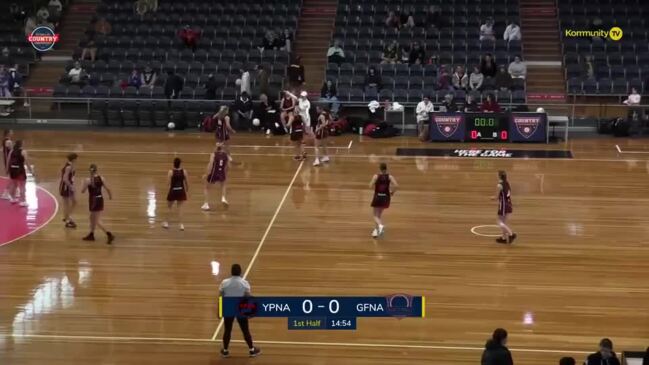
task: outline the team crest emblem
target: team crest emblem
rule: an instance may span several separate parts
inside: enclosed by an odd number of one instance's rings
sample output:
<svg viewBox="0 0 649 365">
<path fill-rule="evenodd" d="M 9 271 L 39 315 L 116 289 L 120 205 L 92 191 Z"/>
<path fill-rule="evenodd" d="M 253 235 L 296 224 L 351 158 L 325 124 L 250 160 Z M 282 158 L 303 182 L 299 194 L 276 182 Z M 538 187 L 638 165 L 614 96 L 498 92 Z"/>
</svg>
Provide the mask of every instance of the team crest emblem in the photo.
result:
<svg viewBox="0 0 649 365">
<path fill-rule="evenodd" d="M 525 138 L 525 139 L 529 139 L 536 131 L 538 127 L 541 122 L 541 116 L 526 116 L 524 117 L 514 117 L 513 121 L 519 134 Z"/>
<path fill-rule="evenodd" d="M 435 116 L 434 121 L 436 125 L 438 130 L 444 137 L 448 138 L 455 134 L 460 124 L 461 116 Z"/>
<path fill-rule="evenodd" d="M 59 35 L 54 32 L 54 30 L 46 26 L 37 26 L 28 37 L 28 40 L 37 51 L 43 52 L 51 50 L 54 46 L 59 40 Z"/>
<path fill-rule="evenodd" d="M 386 299 L 386 309 L 389 314 L 394 317 L 400 318 L 401 317 L 406 317 L 412 314 L 413 310 L 413 297 L 409 295 L 405 294 L 393 294 L 385 297 Z"/>
</svg>

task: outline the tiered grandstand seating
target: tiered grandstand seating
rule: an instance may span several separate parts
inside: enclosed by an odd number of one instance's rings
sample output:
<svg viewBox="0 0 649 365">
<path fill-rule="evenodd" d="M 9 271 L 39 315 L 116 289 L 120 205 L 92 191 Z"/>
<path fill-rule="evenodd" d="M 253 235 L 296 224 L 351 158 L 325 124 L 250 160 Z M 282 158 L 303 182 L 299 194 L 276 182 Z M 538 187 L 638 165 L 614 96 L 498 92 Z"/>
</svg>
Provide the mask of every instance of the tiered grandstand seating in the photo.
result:
<svg viewBox="0 0 649 365">
<path fill-rule="evenodd" d="M 438 65 L 465 66 L 468 74 L 473 66 L 479 64 L 481 55 L 492 53 L 497 63 L 508 65 L 515 55 L 521 55 L 521 43 L 517 41 L 507 42 L 501 39 L 508 20 L 519 21 L 519 0 L 457 0 L 451 1 L 395 0 L 340 0 L 338 8 L 334 38 L 341 40 L 348 64 L 328 64 L 326 78 L 337 81 L 339 100 L 366 101 L 372 99 L 375 95 L 364 95 L 362 84 L 368 66 L 379 64 L 386 44 L 396 39 L 402 47 L 416 41 L 424 47 L 427 57 L 436 56 L 437 65 L 379 65 L 384 84 L 381 97 L 392 97 L 401 101 L 420 101 L 423 92 L 434 98 L 439 92 L 435 90 Z M 398 5 L 404 10 L 413 7 L 422 15 L 430 5 L 438 5 L 441 10 L 442 27 L 438 29 L 431 27 L 418 27 L 398 31 L 388 28 L 384 23 L 389 11 L 394 11 Z M 489 17 L 495 19 L 496 42 L 479 41 L 479 26 Z M 525 92 L 519 89 L 497 94 L 501 102 L 520 102 L 525 100 Z M 493 90 L 486 81 L 484 93 Z"/>
<path fill-rule="evenodd" d="M 93 86 L 79 90 L 75 86 L 58 85 L 57 96 L 78 96 L 81 91 L 84 97 L 121 97 L 125 95 L 145 98 L 162 96 L 157 88 L 136 90 L 134 95 L 128 90 L 116 88 L 120 80 L 125 80 L 134 66 L 140 70 L 148 65 L 158 72 L 157 86 L 163 86 L 167 71 L 172 70 L 185 79 L 185 87 L 180 96 L 186 99 L 201 99 L 206 94 L 203 86 L 209 74 L 214 74 L 220 89 L 217 93 L 217 99 L 233 100 L 238 90 L 234 84 L 242 65 L 264 64 L 271 73 L 270 85 L 281 88 L 289 57 L 288 53 L 283 51 L 259 51 L 258 47 L 266 31 L 273 30 L 279 33 L 285 29 L 295 32 L 301 3 L 285 0 L 250 0 L 231 3 L 217 3 L 205 0 L 195 0 L 184 2 L 167 1 L 161 0 L 157 12 L 148 15 L 142 20 L 133 12 L 132 3 L 112 0 L 102 3 L 98 8 L 98 17 L 106 18 L 112 26 L 112 34 L 95 40 L 98 46 L 97 61 L 93 63 L 84 61 L 83 67 L 91 76 Z M 186 49 L 178 37 L 178 32 L 185 24 L 199 30 L 201 35 L 196 52 Z M 82 53 L 80 48 L 75 55 Z"/>
<path fill-rule="evenodd" d="M 643 0 L 562 0 L 559 4 L 563 51 L 568 93 L 574 95 L 627 95 L 631 87 L 636 87 L 639 93 L 644 93 L 646 86 L 642 81 L 649 77 L 649 50 L 647 40 L 646 18 L 649 14 L 649 3 Z M 624 33 L 622 39 L 618 41 L 598 39 L 566 37 L 565 30 L 586 30 L 597 29 L 608 30 L 614 26 L 620 27 Z M 584 71 L 584 63 L 587 56 L 593 57 L 594 78 L 587 78 Z M 601 19 L 602 26 L 593 26 L 592 21 L 597 18 Z"/>
<path fill-rule="evenodd" d="M 24 33 L 24 24 L 14 20 L 9 12 L 9 4 L 6 3 L 0 7 L 0 50 L 8 47 L 9 53 L 9 58 L 5 57 L 0 54 L 0 64 L 7 64 L 11 61 L 23 65 L 28 65 L 35 62 L 35 51 L 28 41 Z"/>
</svg>

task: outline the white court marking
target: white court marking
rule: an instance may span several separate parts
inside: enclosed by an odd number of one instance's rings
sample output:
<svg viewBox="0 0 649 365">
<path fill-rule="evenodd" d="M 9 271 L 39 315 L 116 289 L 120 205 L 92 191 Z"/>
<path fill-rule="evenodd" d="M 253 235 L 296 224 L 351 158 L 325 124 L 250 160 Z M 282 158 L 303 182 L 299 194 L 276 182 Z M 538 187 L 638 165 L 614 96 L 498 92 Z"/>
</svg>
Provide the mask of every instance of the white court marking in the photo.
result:
<svg viewBox="0 0 649 365">
<path fill-rule="evenodd" d="M 368 348 L 422 349 L 425 350 L 444 350 L 467 351 L 483 351 L 485 347 L 471 346 L 459 346 L 427 344 L 413 344 L 359 343 L 355 342 L 351 343 L 341 342 L 315 342 L 255 340 L 255 343 L 271 345 L 306 346 Z M 130 343 L 141 342 L 164 342 L 207 343 L 213 346 L 214 339 L 181 338 L 132 337 L 90 336 L 58 335 L 20 335 L 12 334 L 11 336 L 16 339 L 34 339 L 68 341 L 94 341 L 105 342 L 109 341 Z M 513 352 L 541 353 L 562 354 L 588 354 L 593 351 L 571 350 L 541 349 L 536 348 L 509 348 Z M 246 343 L 242 340 L 233 340 L 230 342 L 241 343 Z"/>
<path fill-rule="evenodd" d="M 622 150 L 619 145 L 616 144 L 615 146 L 618 153 L 623 154 L 649 154 L 649 151 L 628 151 L 630 150 L 624 151 Z"/>
<path fill-rule="evenodd" d="M 475 235 L 485 237 L 501 237 L 502 235 L 501 233 L 497 234 L 485 234 L 477 232 L 478 229 L 483 228 L 490 227 L 494 227 L 498 229 L 500 229 L 501 228 L 497 225 L 480 225 L 472 227 L 470 231 Z"/>
<path fill-rule="evenodd" d="M 277 217 L 287 198 L 289 193 L 297 178 L 304 164 L 304 160 L 301 161 L 294 174 L 293 177 L 285 191 L 283 196 L 276 209 L 250 261 L 247 266 L 245 273 L 243 274 L 243 278 L 246 279 L 254 264 L 262 248 L 273 225 Z M 211 339 L 215 341 L 224 323 L 223 319 L 221 319 Z"/>
</svg>

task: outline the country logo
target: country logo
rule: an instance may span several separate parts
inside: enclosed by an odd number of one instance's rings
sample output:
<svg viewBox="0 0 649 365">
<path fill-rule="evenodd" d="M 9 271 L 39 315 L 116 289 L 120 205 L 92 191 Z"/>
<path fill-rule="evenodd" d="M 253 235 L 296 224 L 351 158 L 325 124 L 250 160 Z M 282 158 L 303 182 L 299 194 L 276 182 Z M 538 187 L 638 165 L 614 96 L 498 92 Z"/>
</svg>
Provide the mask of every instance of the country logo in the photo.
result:
<svg viewBox="0 0 649 365">
<path fill-rule="evenodd" d="M 445 137 L 448 138 L 455 134 L 460 124 L 462 116 L 433 116 L 433 121 L 437 127 L 438 131 Z"/>
<path fill-rule="evenodd" d="M 54 46 L 59 40 L 59 35 L 55 33 L 52 29 L 46 26 L 39 26 L 33 30 L 31 34 L 28 36 L 28 40 L 37 51 L 43 52 L 51 50 Z"/>
<path fill-rule="evenodd" d="M 514 116 L 513 121 L 519 134 L 526 139 L 528 139 L 533 136 L 541 122 L 541 116 L 523 116 L 525 117 Z"/>
</svg>

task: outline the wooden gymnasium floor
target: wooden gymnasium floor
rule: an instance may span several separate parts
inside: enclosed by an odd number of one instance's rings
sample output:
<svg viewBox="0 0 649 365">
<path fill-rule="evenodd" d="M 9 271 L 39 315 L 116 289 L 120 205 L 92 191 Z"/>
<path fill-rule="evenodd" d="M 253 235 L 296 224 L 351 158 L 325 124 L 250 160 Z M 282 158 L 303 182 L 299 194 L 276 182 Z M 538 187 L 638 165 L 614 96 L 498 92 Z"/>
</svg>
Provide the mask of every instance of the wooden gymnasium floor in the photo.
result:
<svg viewBox="0 0 649 365">
<path fill-rule="evenodd" d="M 515 362 L 533 365 L 554 364 L 563 356 L 585 357 L 605 335 L 612 338 L 618 350 L 643 350 L 649 343 L 649 207 L 649 151 L 644 140 L 583 139 L 570 142 L 573 160 L 396 158 L 396 146 L 423 147 L 417 140 L 404 138 L 376 141 L 348 135 L 331 139 L 337 146 L 330 165 L 318 168 L 292 161 L 286 138 L 235 135 L 233 153 L 239 163 L 230 170 L 230 209 L 202 213 L 200 180 L 213 139 L 210 135 L 149 132 L 18 132 L 16 137 L 25 139 L 42 186 L 55 193 L 63 158 L 68 151 L 78 151 L 79 179 L 89 163 L 97 163 L 114 192 L 115 200 L 108 202 L 105 221 L 118 237 L 113 247 L 81 242 L 87 224 L 85 196 L 76 214 L 80 229 L 64 230 L 59 216 L 38 233 L 0 248 L 0 359 L 7 364 L 477 364 L 485 341 L 495 327 L 508 328 Z M 256 295 L 383 295 L 400 292 L 427 296 L 427 319 L 359 319 L 357 332 L 287 331 L 286 319 L 253 319 L 253 336 L 265 353 L 257 359 L 247 359 L 238 328 L 234 330 L 233 359 L 222 360 L 216 355 L 221 343 L 211 341 L 219 324 L 216 310 L 217 288 L 234 261 L 243 265 Z M 515 212 L 511 222 L 520 236 L 514 247 L 499 246 L 489 238 L 471 234 L 472 226 L 495 224 L 495 203 L 491 201 L 498 169 L 508 170 L 513 187 Z M 186 208 L 186 232 L 160 229 L 161 214 L 165 211 L 165 176 L 175 152 L 182 156 L 191 175 L 191 196 Z M 372 240 L 368 183 L 379 161 L 386 161 L 402 186 L 386 216 L 387 227 L 384 239 Z M 563 146 L 505 145 L 513 149 L 558 149 Z M 213 261 L 222 268 L 216 277 L 211 270 Z"/>
</svg>

